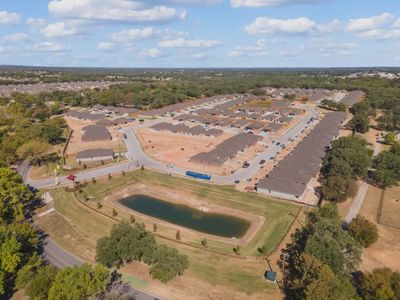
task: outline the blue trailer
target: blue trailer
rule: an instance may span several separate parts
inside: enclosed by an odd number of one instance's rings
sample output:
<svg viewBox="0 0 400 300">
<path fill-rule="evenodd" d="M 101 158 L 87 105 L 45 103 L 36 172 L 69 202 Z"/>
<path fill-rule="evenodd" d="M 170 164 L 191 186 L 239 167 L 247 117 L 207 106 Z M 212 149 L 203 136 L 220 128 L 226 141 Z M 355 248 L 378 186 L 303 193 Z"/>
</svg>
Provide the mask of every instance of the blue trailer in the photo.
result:
<svg viewBox="0 0 400 300">
<path fill-rule="evenodd" d="M 211 179 L 211 175 L 205 174 L 200 173 L 192 171 L 186 171 L 186 176 L 192 177 L 196 179 L 209 180 Z"/>
</svg>

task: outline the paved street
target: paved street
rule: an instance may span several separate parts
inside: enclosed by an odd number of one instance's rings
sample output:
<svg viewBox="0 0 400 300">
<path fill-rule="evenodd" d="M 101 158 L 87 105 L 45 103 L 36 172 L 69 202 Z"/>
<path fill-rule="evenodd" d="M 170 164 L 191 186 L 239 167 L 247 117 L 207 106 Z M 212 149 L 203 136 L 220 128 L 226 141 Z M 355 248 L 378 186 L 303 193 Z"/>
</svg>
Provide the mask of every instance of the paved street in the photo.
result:
<svg viewBox="0 0 400 300">
<path fill-rule="evenodd" d="M 135 134 L 137 129 L 150 126 L 165 121 L 161 118 L 156 120 L 148 121 L 143 124 L 127 128 L 122 131 L 126 133 L 125 143 L 127 148 L 129 161 L 122 163 L 76 173 L 77 181 L 88 180 L 95 178 L 107 176 L 109 174 L 119 173 L 135 169 L 142 165 L 146 168 L 177 175 L 184 176 L 188 169 L 176 167 L 168 167 L 163 163 L 148 157 L 144 152 Z M 249 167 L 238 169 L 235 173 L 228 175 L 212 175 L 211 182 L 222 184 L 234 184 L 235 180 L 243 181 L 249 178 L 260 169 L 259 161 L 263 159 L 267 161 L 276 156 L 278 152 L 282 150 L 281 146 L 276 145 L 277 142 L 288 145 L 290 140 L 300 135 L 303 129 L 305 129 L 311 119 L 318 117 L 317 112 L 313 109 L 307 109 L 308 115 L 285 133 L 275 140 L 275 144 L 270 144 L 264 152 L 258 154 L 256 157 L 249 161 Z M 36 180 L 28 178 L 27 174 L 30 167 L 23 164 L 19 170 L 23 177 L 26 183 L 36 188 L 48 187 L 57 185 L 64 185 L 71 182 L 64 176 L 59 176 L 57 179 L 51 178 Z"/>
<path fill-rule="evenodd" d="M 293 127 L 281 136 L 275 140 L 275 144 L 268 145 L 268 148 L 263 152 L 258 154 L 256 157 L 249 161 L 249 168 L 241 168 L 234 173 L 229 175 L 212 175 L 211 181 L 220 184 L 232 184 L 237 180 L 242 181 L 252 177 L 252 175 L 258 171 L 260 167 L 259 161 L 263 159 L 267 161 L 272 157 L 276 156 L 278 152 L 282 150 L 281 146 L 276 145 L 277 142 L 288 145 L 292 139 L 301 134 L 302 130 L 307 126 L 309 121 L 313 118 L 315 119 L 317 115 L 316 111 L 309 108 L 307 117 L 300 121 Z M 132 127 L 125 130 L 127 134 L 127 138 L 125 141 L 128 151 L 130 157 L 134 158 L 135 161 L 147 168 L 157 170 L 165 173 L 169 173 L 177 175 L 185 176 L 187 169 L 174 166 L 175 167 L 168 167 L 163 163 L 148 157 L 144 152 L 137 138 L 135 133 L 137 129 L 143 127 L 143 126 Z M 162 120 L 154 121 L 151 124 L 147 123 L 146 127 L 162 122 Z"/>
</svg>

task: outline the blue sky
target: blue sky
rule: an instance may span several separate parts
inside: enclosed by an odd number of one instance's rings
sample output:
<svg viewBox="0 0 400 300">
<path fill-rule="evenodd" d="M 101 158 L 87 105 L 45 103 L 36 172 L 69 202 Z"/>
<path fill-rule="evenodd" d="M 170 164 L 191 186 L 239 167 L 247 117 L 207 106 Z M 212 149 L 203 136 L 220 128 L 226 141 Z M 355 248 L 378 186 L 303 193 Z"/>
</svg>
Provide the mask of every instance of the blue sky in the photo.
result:
<svg viewBox="0 0 400 300">
<path fill-rule="evenodd" d="M 0 0 L 0 64 L 56 66 L 131 67 L 338 67 L 373 66 L 400 66 L 400 1 L 394 0 L 160 0 Z"/>
</svg>

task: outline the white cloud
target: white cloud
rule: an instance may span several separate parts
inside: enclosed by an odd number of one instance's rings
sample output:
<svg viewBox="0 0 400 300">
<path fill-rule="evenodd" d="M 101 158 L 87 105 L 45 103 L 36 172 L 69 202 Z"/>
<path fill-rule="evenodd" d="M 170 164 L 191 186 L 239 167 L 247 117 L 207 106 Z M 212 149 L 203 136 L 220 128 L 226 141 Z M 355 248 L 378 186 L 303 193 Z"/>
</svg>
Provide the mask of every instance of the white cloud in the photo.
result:
<svg viewBox="0 0 400 300">
<path fill-rule="evenodd" d="M 61 38 L 79 35 L 83 32 L 77 28 L 72 26 L 68 26 L 66 23 L 62 22 L 57 22 L 48 25 L 41 30 L 41 32 L 45 37 L 50 38 Z"/>
<path fill-rule="evenodd" d="M 21 33 L 16 33 L 4 36 L 2 39 L 5 41 L 12 42 L 17 42 L 24 41 L 28 39 L 28 35 L 25 33 L 23 33 L 19 32 Z"/>
<path fill-rule="evenodd" d="M 320 24 L 310 19 L 305 17 L 301 17 L 292 19 L 279 19 L 267 17 L 258 17 L 251 23 L 245 26 L 244 30 L 249 34 L 253 35 L 258 34 L 268 35 L 277 34 L 306 34 L 313 35 L 324 34 L 328 34 L 342 29 L 343 25 L 339 20 L 333 20 L 328 23 L 324 24 Z"/>
<path fill-rule="evenodd" d="M 14 24 L 18 24 L 20 21 L 20 16 L 16 13 L 12 13 L 5 11 L 0 11 L 0 24 L 9 25 Z"/>
<path fill-rule="evenodd" d="M 149 58 L 158 58 L 166 56 L 166 54 L 160 50 L 156 48 L 151 48 L 153 49 L 148 49 L 141 52 L 141 56 L 143 56 Z"/>
<path fill-rule="evenodd" d="M 230 0 L 231 6 L 236 8 L 241 7 L 270 7 L 286 5 L 303 4 L 314 4 L 320 2 L 326 2 L 326 0 Z"/>
<path fill-rule="evenodd" d="M 169 48 L 208 48 L 217 46 L 221 44 L 221 41 L 215 40 L 207 40 L 195 39 L 175 38 L 177 39 L 165 40 L 160 42 L 159 45 L 160 47 Z"/>
<path fill-rule="evenodd" d="M 370 18 L 365 18 L 351 19 L 348 23 L 346 28 L 348 31 L 355 32 L 359 32 L 371 30 L 375 30 L 383 25 L 387 24 L 395 17 L 390 13 L 383 13 L 382 15 L 369 17 Z"/>
<path fill-rule="evenodd" d="M 98 44 L 97 47 L 99 50 L 108 51 L 112 50 L 114 48 L 115 44 L 110 42 L 102 42 Z"/>
<path fill-rule="evenodd" d="M 152 6 L 146 1 L 132 0 L 120 0 L 116 1 L 102 0 L 51 0 L 48 5 L 49 10 L 51 14 L 57 17 L 73 18 L 102 21 L 113 21 L 137 23 L 138 22 L 160 22 L 185 17 L 185 11 L 179 11 L 174 8 L 167 7 L 162 5 Z"/>
<path fill-rule="evenodd" d="M 358 32 L 359 36 L 370 39 L 383 40 L 395 40 L 400 39 L 400 29 L 389 30 L 383 29 L 374 29 L 372 30 L 364 31 L 359 33 Z"/>
<path fill-rule="evenodd" d="M 400 29 L 400 18 L 398 18 L 393 25 L 393 27 L 398 28 Z"/>
<path fill-rule="evenodd" d="M 46 21 L 44 19 L 40 18 L 29 18 L 26 20 L 26 24 L 34 29 L 41 28 L 39 27 L 44 27 L 46 25 Z"/>
<path fill-rule="evenodd" d="M 304 17 L 293 19 L 277 19 L 266 17 L 258 17 L 250 24 L 245 26 L 245 31 L 250 34 L 272 34 L 279 33 L 288 34 L 292 34 L 311 33 L 317 29 L 317 24 L 313 21 L 309 19 Z"/>
<path fill-rule="evenodd" d="M 111 35 L 111 40 L 121 43 L 125 43 L 133 41 L 148 39 L 155 37 L 157 34 L 156 30 L 155 30 L 151 27 L 146 27 L 148 28 L 136 29 L 132 29 L 120 31 L 115 33 Z"/>
<path fill-rule="evenodd" d="M 234 57 L 255 56 L 265 56 L 269 54 L 267 47 L 268 43 L 266 39 L 260 39 L 256 41 L 255 45 L 239 46 L 232 50 L 227 53 L 229 57 Z"/>
<path fill-rule="evenodd" d="M 63 52 L 70 51 L 70 48 L 64 44 L 52 42 L 40 42 L 42 43 L 37 43 L 27 48 L 29 50 L 37 52 Z"/>
</svg>

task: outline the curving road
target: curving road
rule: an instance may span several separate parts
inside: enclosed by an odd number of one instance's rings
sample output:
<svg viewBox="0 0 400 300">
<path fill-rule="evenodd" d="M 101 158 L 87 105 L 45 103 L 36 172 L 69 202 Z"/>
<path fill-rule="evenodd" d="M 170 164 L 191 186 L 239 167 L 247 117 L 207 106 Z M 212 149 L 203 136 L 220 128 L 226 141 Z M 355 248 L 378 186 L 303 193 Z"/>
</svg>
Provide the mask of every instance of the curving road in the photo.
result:
<svg viewBox="0 0 400 300">
<path fill-rule="evenodd" d="M 147 156 L 143 150 L 137 138 L 135 133 L 137 129 L 150 126 L 163 121 L 163 119 L 158 119 L 136 126 L 124 129 L 126 136 L 125 142 L 128 152 L 129 161 L 114 165 L 106 166 L 101 168 L 83 171 L 75 174 L 78 181 L 107 176 L 107 175 L 137 169 L 142 165 L 146 168 L 168 173 L 185 176 L 187 169 L 176 167 L 168 167 L 163 163 L 155 160 Z M 281 151 L 281 146 L 276 145 L 277 141 L 281 144 L 290 144 L 290 140 L 295 139 L 308 126 L 312 119 L 318 118 L 318 113 L 313 109 L 307 109 L 307 116 L 278 138 L 275 143 L 268 146 L 264 152 L 258 154 L 256 157 L 249 161 L 249 167 L 240 169 L 229 175 L 212 175 L 211 182 L 222 184 L 232 184 L 237 180 L 241 181 L 249 178 L 260 169 L 259 160 L 268 160 L 276 156 L 277 152 Z M 47 236 L 44 241 L 44 255 L 48 261 L 57 267 L 61 268 L 69 266 L 79 265 L 83 263 L 80 259 L 74 256 L 60 246 Z M 25 183 L 36 188 L 41 188 L 68 184 L 71 182 L 65 178 L 67 176 L 62 176 L 37 180 L 29 178 L 29 172 L 30 166 L 28 162 L 24 162 L 17 168 Z M 153 300 L 159 299 L 134 288 L 137 300 Z"/>
<path fill-rule="evenodd" d="M 108 175 L 136 169 L 143 165 L 146 168 L 181 176 L 185 176 L 187 169 L 178 167 L 167 167 L 166 164 L 151 158 L 145 154 L 136 135 L 136 131 L 140 128 L 147 127 L 164 121 L 164 118 L 150 121 L 143 124 L 123 129 L 122 132 L 126 133 L 125 143 L 127 148 L 129 161 L 122 163 L 84 171 L 75 174 L 77 181 L 90 180 L 93 178 L 103 177 Z M 308 126 L 312 119 L 315 119 L 319 116 L 315 109 L 307 108 L 307 116 L 282 135 L 275 139 L 275 143 L 268 146 L 264 152 L 258 154 L 256 157 L 249 161 L 249 167 L 240 169 L 229 175 L 212 175 L 211 182 L 219 184 L 234 184 L 235 181 L 242 181 L 246 180 L 259 170 L 260 167 L 259 160 L 269 160 L 277 155 L 282 149 L 277 143 L 288 145 L 291 139 L 295 139 Z M 19 171 L 23 176 L 26 183 L 36 188 L 41 188 L 67 184 L 71 182 L 64 176 L 55 177 L 37 180 L 31 179 L 28 176 L 29 167 L 25 166 Z"/>
<path fill-rule="evenodd" d="M 211 180 L 209 181 L 220 184 L 234 184 L 235 181 L 241 181 L 246 180 L 259 170 L 260 167 L 259 160 L 270 160 L 271 157 L 275 157 L 278 152 L 282 150 L 281 145 L 283 144 L 287 145 L 291 143 L 290 139 L 295 139 L 308 126 L 312 119 L 316 119 L 318 116 L 317 112 L 313 109 L 307 109 L 307 116 L 278 138 L 275 139 L 275 143 L 270 145 L 263 152 L 258 154 L 256 157 L 249 161 L 249 167 L 240 169 L 229 175 L 212 175 Z M 166 164 L 151 158 L 145 154 L 139 141 L 136 136 L 136 130 L 145 126 L 141 125 L 125 129 L 124 131 L 127 137 L 125 141 L 127 148 L 130 157 L 134 158 L 138 165 L 142 165 L 147 168 L 157 170 L 165 173 L 169 173 L 182 176 L 185 176 L 187 169 L 174 166 L 169 168 Z M 164 120 L 158 120 L 144 125 L 147 127 L 163 121 Z M 277 146 L 278 141 L 281 144 Z"/>
</svg>

